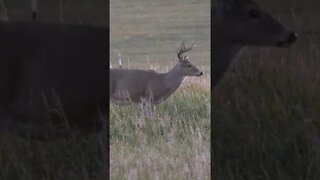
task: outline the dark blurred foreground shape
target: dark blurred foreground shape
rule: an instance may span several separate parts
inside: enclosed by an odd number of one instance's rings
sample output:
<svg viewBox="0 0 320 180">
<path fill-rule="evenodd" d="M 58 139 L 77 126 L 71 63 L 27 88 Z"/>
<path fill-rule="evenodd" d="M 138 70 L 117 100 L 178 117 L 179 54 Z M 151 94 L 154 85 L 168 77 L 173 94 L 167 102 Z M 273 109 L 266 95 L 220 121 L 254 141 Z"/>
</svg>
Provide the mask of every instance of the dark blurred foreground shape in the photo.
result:
<svg viewBox="0 0 320 180">
<path fill-rule="evenodd" d="M 108 175 L 108 138 L 107 117 L 108 113 L 107 100 L 109 45 L 108 12 L 108 1 L 102 0 L 83 0 L 76 1 L 72 0 L 39 0 L 37 17 L 36 22 L 32 22 L 30 0 L 2 0 L 0 12 L 2 22 L 0 22 L 0 114 L 0 179 L 105 179 Z M 14 133 L 4 133 L 9 131 Z M 24 138 L 19 138 L 18 134 Z"/>
<path fill-rule="evenodd" d="M 0 43 L 1 73 L 0 82 L 3 86 L 0 92 L 1 117 L 0 129 L 14 131 L 26 137 L 26 135 L 44 137 L 43 133 L 63 134 L 68 130 L 79 130 L 83 132 L 94 132 L 100 130 L 103 122 L 107 115 L 107 78 L 109 40 L 106 24 L 107 14 L 103 15 L 107 9 L 106 2 L 91 3 L 80 1 L 74 7 L 71 1 L 48 2 L 47 4 L 38 4 L 39 14 L 35 23 L 31 23 L 31 15 L 30 4 L 20 4 L 16 1 L 1 4 L 7 15 L 7 22 L 0 23 L 1 45 Z M 91 13 L 86 12 L 91 8 L 97 7 L 97 10 L 92 9 Z M 91 22 L 84 25 L 79 25 L 87 21 Z M 53 4 L 59 4 L 58 8 Z M 17 21 L 28 21 L 23 23 Z M 73 18 L 77 16 L 77 21 Z"/>
<path fill-rule="evenodd" d="M 108 16 L 109 12 L 109 0 L 37 0 L 37 7 L 38 11 L 37 20 L 38 22 L 59 23 L 72 24 L 76 24 L 97 25 L 106 26 L 109 24 L 109 20 Z M 2 0 L 2 1 L 6 8 L 2 12 L 5 10 L 10 21 L 18 21 L 31 22 L 31 0 Z"/>
<path fill-rule="evenodd" d="M 224 0 L 216 0 L 211 9 L 212 13 L 213 32 L 212 51 L 213 65 L 212 69 L 213 79 L 213 87 L 215 87 L 225 74 L 239 58 L 246 47 L 250 46 L 257 47 L 287 47 L 295 42 L 297 38 L 297 34 L 275 18 L 253 1 L 249 0 L 240 0 L 236 1 Z"/>
<path fill-rule="evenodd" d="M 212 131 L 213 158 L 212 165 L 214 166 L 213 179 L 222 180 L 236 179 L 261 180 L 267 179 L 282 180 L 311 180 L 320 179 L 320 130 L 320 110 L 320 78 L 319 74 L 320 64 L 320 50 L 319 1 L 311 0 L 302 1 L 296 0 L 288 0 L 276 1 L 260 0 L 259 3 L 272 14 L 297 32 L 299 36 L 297 42 L 287 49 L 250 47 L 244 52 L 239 60 L 218 85 L 213 92 Z"/>
</svg>

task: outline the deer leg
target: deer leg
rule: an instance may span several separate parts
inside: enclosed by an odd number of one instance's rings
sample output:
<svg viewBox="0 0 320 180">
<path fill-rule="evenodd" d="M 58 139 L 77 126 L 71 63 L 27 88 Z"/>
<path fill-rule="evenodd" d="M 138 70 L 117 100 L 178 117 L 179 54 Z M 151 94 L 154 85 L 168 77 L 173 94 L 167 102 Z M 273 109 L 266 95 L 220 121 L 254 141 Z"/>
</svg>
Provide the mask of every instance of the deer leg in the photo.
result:
<svg viewBox="0 0 320 180">
<path fill-rule="evenodd" d="M 147 116 L 148 112 L 147 114 L 147 106 L 146 99 L 145 98 L 141 98 L 141 104 L 140 105 L 143 117 Z"/>
<path fill-rule="evenodd" d="M 153 114 L 152 115 L 151 103 L 148 99 L 144 98 L 141 98 L 141 103 L 140 105 L 143 116 L 146 117 L 151 118 Z"/>
<path fill-rule="evenodd" d="M 154 117 L 155 115 L 155 110 L 154 101 L 152 97 L 151 97 L 149 101 L 148 102 L 150 110 L 151 117 Z"/>
</svg>

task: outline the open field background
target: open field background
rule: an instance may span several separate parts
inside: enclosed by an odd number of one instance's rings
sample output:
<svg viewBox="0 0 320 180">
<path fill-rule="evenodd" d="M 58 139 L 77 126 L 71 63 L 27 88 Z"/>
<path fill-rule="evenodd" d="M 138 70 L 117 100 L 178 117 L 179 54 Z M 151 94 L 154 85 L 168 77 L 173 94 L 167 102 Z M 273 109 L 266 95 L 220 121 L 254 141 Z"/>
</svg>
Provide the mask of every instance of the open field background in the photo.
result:
<svg viewBox="0 0 320 180">
<path fill-rule="evenodd" d="M 118 54 L 121 54 L 122 68 L 154 69 L 159 72 L 165 72 L 177 62 L 176 53 L 184 38 L 187 46 L 194 42 L 198 44 L 188 54 L 190 61 L 204 71 L 204 76 L 200 78 L 187 78 L 182 87 L 165 102 L 157 106 L 155 118 L 149 119 L 143 117 L 139 105 L 120 107 L 111 104 L 110 115 L 110 132 L 111 136 L 110 143 L 111 147 L 110 160 L 111 179 L 210 179 L 210 39 L 210 0 L 204 0 L 197 1 L 191 0 L 163 1 L 151 0 L 110 0 L 110 23 L 111 27 L 110 56 L 113 67 L 118 67 Z"/>
<path fill-rule="evenodd" d="M 107 143 L 105 140 L 105 133 L 103 137 L 97 135 L 81 136 L 75 134 L 73 138 L 52 140 L 53 141 L 37 141 L 29 139 L 24 139 L 11 134 L 5 134 L 0 129 L 0 180 L 79 180 L 90 179 L 105 180 L 105 175 L 107 163 L 107 159 L 105 156 L 105 151 Z M 107 21 L 108 2 L 104 0 L 65 0 L 61 1 L 51 0 L 40 0 L 38 5 L 39 9 L 39 22 L 51 22 L 62 23 L 60 18 L 63 14 L 64 23 L 77 23 L 97 25 L 106 25 Z M 4 2 L 9 21 L 20 21 L 31 22 L 30 0 L 1 0 Z M 59 2 L 63 2 L 63 11 L 60 10 Z M 4 9 L 0 9 L 1 14 Z"/>
<path fill-rule="evenodd" d="M 123 63 L 127 64 L 128 59 L 131 64 L 147 64 L 147 55 L 149 56 L 150 62 L 168 66 L 171 62 L 175 63 L 176 57 L 176 52 L 180 47 L 182 40 L 186 40 L 186 45 L 196 42 L 197 46 L 188 54 L 191 60 L 196 64 L 202 64 L 209 65 L 210 51 L 210 0 L 193 1 L 191 0 L 185 1 L 181 0 L 175 1 L 171 1 L 167 0 L 161 1 L 152 0 L 148 1 L 140 0 L 131 1 L 125 0 L 118 0 L 120 1 L 110 0 L 110 26 L 111 24 L 110 44 L 111 60 L 112 64 L 117 64 L 118 54 L 122 54 Z"/>
<path fill-rule="evenodd" d="M 260 0 L 259 2 L 267 9 L 299 33 L 299 38 L 296 44 L 287 49 L 269 48 L 249 48 L 236 65 L 223 80 L 214 91 L 212 99 L 213 107 L 213 141 L 215 170 L 213 174 L 214 179 L 233 180 L 279 180 L 313 180 L 320 179 L 320 98 L 320 50 L 319 1 L 290 1 L 286 0 L 280 1 L 274 1 Z"/>
</svg>

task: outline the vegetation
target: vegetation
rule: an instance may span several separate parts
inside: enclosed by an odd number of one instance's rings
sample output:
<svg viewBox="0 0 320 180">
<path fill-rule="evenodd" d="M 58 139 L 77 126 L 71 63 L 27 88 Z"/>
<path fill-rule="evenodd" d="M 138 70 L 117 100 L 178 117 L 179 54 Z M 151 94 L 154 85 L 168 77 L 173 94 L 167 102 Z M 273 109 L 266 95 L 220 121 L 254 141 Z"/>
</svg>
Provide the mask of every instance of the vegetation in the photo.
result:
<svg viewBox="0 0 320 180">
<path fill-rule="evenodd" d="M 190 46 L 194 41 L 198 44 L 187 55 L 192 63 L 204 72 L 204 77 L 186 78 L 185 84 L 166 101 L 156 106 L 155 116 L 151 118 L 144 117 L 139 105 L 121 106 L 112 105 L 110 111 L 110 132 L 111 136 L 110 143 L 110 171 L 111 179 L 210 179 L 210 47 L 210 0 L 195 1 L 191 0 L 166 1 L 120 0 L 110 0 L 110 25 L 111 29 L 110 56 L 113 67 L 118 67 L 118 54 L 121 54 L 122 68 L 154 69 L 159 72 L 165 72 L 174 65 L 178 59 L 176 53 L 180 46 L 182 40 L 186 40 L 186 46 Z"/>
<path fill-rule="evenodd" d="M 138 105 L 133 105 L 125 107 L 112 106 L 110 114 L 111 144 L 111 160 L 110 164 L 111 172 L 111 179 L 152 179 L 156 178 L 163 179 L 210 179 L 210 150 L 210 92 L 208 88 L 202 87 L 194 83 L 183 87 L 166 101 L 156 107 L 155 116 L 150 118 L 144 117 L 143 112 Z"/>
<path fill-rule="evenodd" d="M 242 179 L 251 180 L 263 179 L 300 180 L 311 180 L 320 179 L 320 146 L 319 142 L 320 136 L 320 116 L 319 112 L 320 106 L 320 96 L 319 92 L 320 84 L 319 72 L 320 64 L 319 44 L 313 43 L 316 39 L 308 44 L 304 43 L 309 37 L 302 35 L 299 42 L 289 50 L 281 49 L 251 49 L 244 55 L 243 59 L 229 74 L 214 92 L 213 101 L 213 145 L 214 151 L 213 164 L 215 169 L 214 174 L 215 179 L 232 179 L 237 180 Z"/>
<path fill-rule="evenodd" d="M 88 137 L 80 136 L 76 136 L 73 138 L 53 140 L 51 141 L 37 141 L 30 139 L 19 138 L 12 134 L 6 134 L 2 133 L 0 140 L 0 179 L 7 180 L 22 179 L 31 180 L 56 179 L 54 180 L 75 179 L 105 179 L 105 175 L 107 163 L 104 159 L 105 155 L 101 153 L 106 149 L 102 146 L 107 143 L 98 135 L 92 135 Z"/>
</svg>

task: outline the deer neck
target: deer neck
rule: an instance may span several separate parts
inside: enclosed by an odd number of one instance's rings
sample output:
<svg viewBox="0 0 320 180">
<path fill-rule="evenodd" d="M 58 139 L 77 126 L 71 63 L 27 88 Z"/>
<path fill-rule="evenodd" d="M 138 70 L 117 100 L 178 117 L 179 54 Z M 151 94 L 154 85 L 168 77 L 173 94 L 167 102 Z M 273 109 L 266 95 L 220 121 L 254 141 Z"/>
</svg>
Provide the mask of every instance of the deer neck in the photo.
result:
<svg viewBox="0 0 320 180">
<path fill-rule="evenodd" d="M 228 69 L 232 63 L 236 61 L 239 57 L 244 48 L 244 46 L 240 44 L 232 43 L 234 42 L 227 40 L 229 39 L 224 39 L 225 35 L 225 34 L 220 35 L 221 34 L 217 33 L 215 34 L 220 34 L 218 35 L 214 39 L 212 43 L 212 49 L 213 69 L 213 87 L 214 87 Z"/>
<path fill-rule="evenodd" d="M 215 86 L 229 68 L 230 64 L 238 58 L 244 48 L 244 45 L 236 43 L 231 39 L 230 40 L 230 35 L 228 31 L 228 24 L 227 26 L 228 21 L 223 17 L 227 16 L 224 13 L 223 1 L 217 1 L 211 10 L 211 13 L 213 18 L 213 22 L 212 26 L 213 30 L 213 40 L 211 44 L 212 55 L 213 79 L 213 88 Z"/>
<path fill-rule="evenodd" d="M 164 79 L 165 77 L 164 85 L 167 90 L 171 93 L 173 92 L 179 87 L 183 80 L 185 76 L 178 70 L 178 65 L 175 65 L 167 74 L 166 72 Z"/>
</svg>

